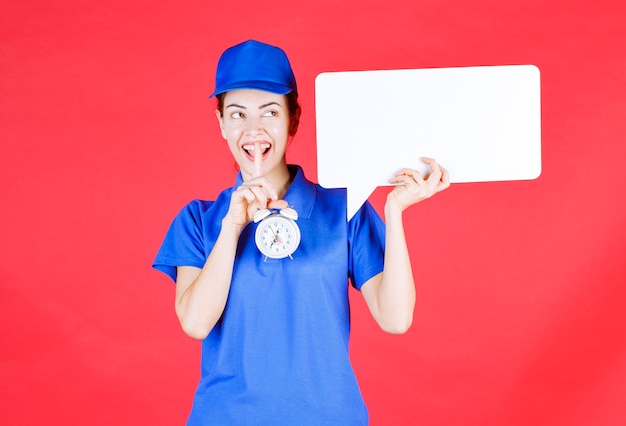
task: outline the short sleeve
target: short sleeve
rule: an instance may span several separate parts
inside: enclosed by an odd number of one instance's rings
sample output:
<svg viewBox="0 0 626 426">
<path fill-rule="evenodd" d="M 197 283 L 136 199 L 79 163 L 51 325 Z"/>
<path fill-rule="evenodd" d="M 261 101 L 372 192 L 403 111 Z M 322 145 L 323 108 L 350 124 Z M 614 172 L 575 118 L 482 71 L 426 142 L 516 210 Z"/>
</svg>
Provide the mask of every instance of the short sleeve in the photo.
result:
<svg viewBox="0 0 626 426">
<path fill-rule="evenodd" d="M 361 286 L 368 280 L 379 273 L 383 271 L 384 265 L 385 235 L 385 225 L 381 218 L 369 202 L 366 202 L 350 220 L 348 224 L 349 258 L 349 270 L 350 278 L 354 287 L 360 290 Z"/>
<path fill-rule="evenodd" d="M 181 266 L 191 266 L 202 268 L 206 260 L 202 224 L 202 217 L 201 212 L 209 208 L 214 203 L 207 201 L 199 201 L 197 200 L 184 207 L 174 219 L 167 232 L 163 242 L 157 254 L 153 264 L 153 268 L 166 274 L 176 281 L 176 267 Z"/>
</svg>

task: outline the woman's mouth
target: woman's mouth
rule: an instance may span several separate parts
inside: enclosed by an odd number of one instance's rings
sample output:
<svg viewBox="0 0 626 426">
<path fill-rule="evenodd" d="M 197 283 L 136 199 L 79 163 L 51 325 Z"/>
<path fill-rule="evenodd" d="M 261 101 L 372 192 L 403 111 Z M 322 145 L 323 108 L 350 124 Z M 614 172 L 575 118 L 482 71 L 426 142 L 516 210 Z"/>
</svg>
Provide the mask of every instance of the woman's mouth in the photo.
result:
<svg viewBox="0 0 626 426">
<path fill-rule="evenodd" d="M 259 142 L 255 143 L 251 143 L 245 144 L 242 147 L 247 157 L 252 161 L 254 160 L 254 156 L 256 148 L 257 145 L 261 151 L 262 155 L 265 155 L 269 150 L 271 146 L 269 143 L 264 142 L 258 143 Z"/>
</svg>

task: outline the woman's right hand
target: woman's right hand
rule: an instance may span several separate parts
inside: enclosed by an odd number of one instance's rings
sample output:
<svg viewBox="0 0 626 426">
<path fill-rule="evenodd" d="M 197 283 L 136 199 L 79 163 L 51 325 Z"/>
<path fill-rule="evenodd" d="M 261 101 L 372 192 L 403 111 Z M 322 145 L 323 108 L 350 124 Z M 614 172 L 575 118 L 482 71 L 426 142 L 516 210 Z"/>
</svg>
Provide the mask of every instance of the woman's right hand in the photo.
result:
<svg viewBox="0 0 626 426">
<path fill-rule="evenodd" d="M 263 176 L 262 165 L 263 161 L 260 146 L 256 145 L 255 149 L 253 178 L 245 182 L 232 193 L 229 209 L 225 219 L 240 230 L 253 220 L 255 214 L 259 211 L 268 208 L 284 208 L 289 206 L 285 200 L 279 200 L 277 192 L 269 180 Z"/>
<path fill-rule="evenodd" d="M 241 229 L 246 225 L 253 220 L 255 214 L 259 211 L 270 207 L 277 208 L 282 208 L 287 207 L 287 203 L 283 200 L 279 200 L 277 193 L 269 181 L 265 177 L 260 176 L 245 182 L 232 193 L 228 212 L 225 218 L 229 223 Z"/>
</svg>

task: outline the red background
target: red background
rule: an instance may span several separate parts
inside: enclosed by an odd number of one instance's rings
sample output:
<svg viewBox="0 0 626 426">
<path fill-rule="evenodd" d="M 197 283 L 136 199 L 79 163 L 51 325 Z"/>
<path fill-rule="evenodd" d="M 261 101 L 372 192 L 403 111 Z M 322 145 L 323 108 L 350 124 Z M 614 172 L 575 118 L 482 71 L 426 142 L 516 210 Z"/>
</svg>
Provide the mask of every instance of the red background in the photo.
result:
<svg viewBox="0 0 626 426">
<path fill-rule="evenodd" d="M 173 310 L 174 285 L 149 267 L 173 215 L 193 197 L 210 199 L 234 180 L 234 164 L 214 122 L 212 92 L 215 65 L 223 48 L 252 37 L 282 46 L 289 54 L 298 79 L 304 111 L 302 127 L 289 152 L 289 160 L 303 165 L 309 177 L 316 179 L 314 77 L 324 71 L 520 64 L 537 64 L 542 74 L 542 177 L 533 181 L 458 185 L 405 213 L 418 294 L 414 326 L 406 336 L 391 336 L 379 331 L 354 291 L 352 358 L 375 425 L 623 425 L 626 388 L 626 265 L 626 192 L 624 188 L 626 149 L 626 34 L 622 1 L 403 1 L 229 2 L 146 0 L 96 2 L 23 0 L 0 5 L 0 237 L 0 395 L 2 424 L 176 425 L 185 421 L 199 373 L 199 345 L 181 332 Z M 371 199 L 380 210 L 386 189 L 378 189 Z"/>
</svg>

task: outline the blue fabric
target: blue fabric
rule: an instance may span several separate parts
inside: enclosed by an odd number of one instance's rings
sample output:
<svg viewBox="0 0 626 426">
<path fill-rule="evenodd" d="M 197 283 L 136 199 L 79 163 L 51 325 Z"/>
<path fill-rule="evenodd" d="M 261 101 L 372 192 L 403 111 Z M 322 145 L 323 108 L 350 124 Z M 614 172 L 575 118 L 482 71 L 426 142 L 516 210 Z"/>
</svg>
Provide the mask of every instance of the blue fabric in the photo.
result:
<svg viewBox="0 0 626 426">
<path fill-rule="evenodd" d="M 344 189 L 325 189 L 308 181 L 299 167 L 289 166 L 296 175 L 285 197 L 300 215 L 297 222 L 302 234 L 301 243 L 291 259 L 265 259 L 253 243 L 256 224 L 251 223 L 244 230 L 240 238 L 229 296 L 223 316 L 202 344 L 201 378 L 187 425 L 368 425 L 368 415 L 349 359 L 348 344 L 350 325 L 348 295 L 348 277 L 356 288 L 383 270 L 384 224 L 370 204 L 366 203 L 350 221 L 346 223 L 346 193 Z M 241 182 L 240 175 L 236 185 L 220 194 L 215 202 L 194 201 L 185 207 L 174 220 L 153 266 L 176 279 L 176 266 L 202 267 L 218 235 L 221 221 L 228 208 L 231 193 Z"/>
<path fill-rule="evenodd" d="M 253 40 L 249 40 L 229 48 L 223 52 L 218 63 L 216 74 L 215 90 L 210 97 L 233 90 L 242 89 L 250 89 L 266 91 L 277 94 L 286 94 L 297 90 L 296 80 L 286 53 L 278 47 Z"/>
</svg>

